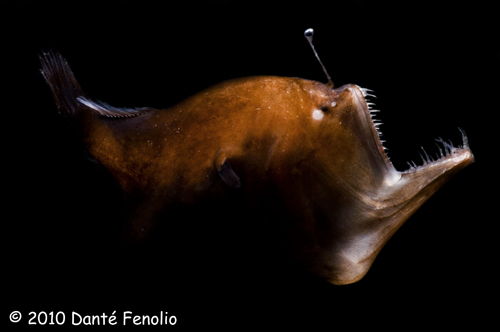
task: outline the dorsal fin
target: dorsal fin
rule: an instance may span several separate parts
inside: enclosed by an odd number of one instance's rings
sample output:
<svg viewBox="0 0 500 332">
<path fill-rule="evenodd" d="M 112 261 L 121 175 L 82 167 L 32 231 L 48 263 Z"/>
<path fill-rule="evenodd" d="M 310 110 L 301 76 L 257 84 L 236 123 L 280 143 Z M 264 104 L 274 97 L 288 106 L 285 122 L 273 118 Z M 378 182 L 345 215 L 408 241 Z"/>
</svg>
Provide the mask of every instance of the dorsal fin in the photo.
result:
<svg viewBox="0 0 500 332">
<path fill-rule="evenodd" d="M 70 67 L 67 62 L 58 52 L 52 50 L 47 53 L 40 54 L 40 59 L 42 67 L 41 72 L 49 85 L 55 99 L 60 114 L 70 118 L 74 116 L 81 110 L 83 105 L 98 112 L 102 116 L 117 118 L 126 118 L 136 116 L 155 109 L 146 107 L 138 108 L 118 108 L 101 101 L 93 101 L 86 96 L 72 72 Z"/>
<path fill-rule="evenodd" d="M 75 78 L 66 60 L 57 52 L 51 50 L 50 52 L 39 55 L 42 67 L 41 72 L 48 84 L 51 90 L 57 106 L 59 114 L 70 118 L 77 114 L 79 105 L 76 99 L 78 96 L 85 97 L 85 95 L 79 84 Z"/>
<path fill-rule="evenodd" d="M 138 108 L 120 108 L 114 107 L 104 102 L 98 100 L 94 101 L 82 96 L 78 97 L 77 96 L 77 100 L 84 105 L 98 112 L 103 116 L 115 118 L 124 118 L 133 117 L 145 113 L 154 109 L 146 107 Z"/>
</svg>

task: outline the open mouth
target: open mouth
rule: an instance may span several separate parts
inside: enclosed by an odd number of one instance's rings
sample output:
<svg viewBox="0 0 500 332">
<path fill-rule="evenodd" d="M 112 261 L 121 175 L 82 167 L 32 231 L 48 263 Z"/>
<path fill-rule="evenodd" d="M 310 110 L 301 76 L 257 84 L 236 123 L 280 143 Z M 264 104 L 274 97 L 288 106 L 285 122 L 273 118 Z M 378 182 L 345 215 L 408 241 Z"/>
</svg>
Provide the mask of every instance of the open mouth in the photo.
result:
<svg viewBox="0 0 500 332">
<path fill-rule="evenodd" d="M 437 150 L 435 153 L 435 158 L 432 154 L 428 154 L 422 146 L 422 153 L 419 153 L 422 160 L 422 164 L 418 164 L 413 161 L 407 161 L 409 168 L 400 173 L 412 173 L 429 167 L 440 166 L 452 162 L 457 164 L 466 159 L 475 160 L 469 147 L 468 140 L 464 130 L 459 127 L 462 137 L 462 144 L 457 146 L 454 145 L 450 140 L 446 141 L 439 137 L 436 141 Z M 386 141 L 382 139 L 382 133 L 380 129 L 382 122 L 376 118 L 376 114 L 380 111 L 372 107 L 376 105 L 370 98 L 376 98 L 372 90 L 356 86 L 363 95 L 366 107 L 370 116 L 372 128 L 376 134 L 379 147 L 387 162 L 393 166 L 387 153 L 387 148 L 382 144 Z"/>
</svg>

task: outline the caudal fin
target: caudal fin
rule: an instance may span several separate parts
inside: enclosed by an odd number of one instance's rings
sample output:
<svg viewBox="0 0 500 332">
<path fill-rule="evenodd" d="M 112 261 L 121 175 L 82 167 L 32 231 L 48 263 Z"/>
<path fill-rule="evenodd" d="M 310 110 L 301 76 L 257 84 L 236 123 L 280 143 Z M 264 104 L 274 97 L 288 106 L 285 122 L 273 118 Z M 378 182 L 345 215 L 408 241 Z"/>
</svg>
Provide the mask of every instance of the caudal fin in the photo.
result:
<svg viewBox="0 0 500 332">
<path fill-rule="evenodd" d="M 68 117 L 74 116 L 82 105 L 76 98 L 86 98 L 86 97 L 70 68 L 67 62 L 58 52 L 50 51 L 50 52 L 39 55 L 42 67 L 41 72 L 48 84 L 51 90 L 57 106 L 59 114 Z"/>
</svg>

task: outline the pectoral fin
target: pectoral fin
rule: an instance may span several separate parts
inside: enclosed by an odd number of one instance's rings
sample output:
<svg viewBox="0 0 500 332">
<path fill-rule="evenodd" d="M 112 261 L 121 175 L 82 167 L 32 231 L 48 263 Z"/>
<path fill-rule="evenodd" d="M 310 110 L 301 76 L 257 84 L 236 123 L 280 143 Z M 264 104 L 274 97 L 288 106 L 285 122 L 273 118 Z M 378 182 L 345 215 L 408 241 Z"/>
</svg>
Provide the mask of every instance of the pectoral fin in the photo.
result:
<svg viewBox="0 0 500 332">
<path fill-rule="evenodd" d="M 215 166 L 218 173 L 221 178 L 226 184 L 232 188 L 237 188 L 241 187 L 241 182 L 239 177 L 234 171 L 231 166 L 224 153 L 219 153 L 215 160 Z"/>
</svg>

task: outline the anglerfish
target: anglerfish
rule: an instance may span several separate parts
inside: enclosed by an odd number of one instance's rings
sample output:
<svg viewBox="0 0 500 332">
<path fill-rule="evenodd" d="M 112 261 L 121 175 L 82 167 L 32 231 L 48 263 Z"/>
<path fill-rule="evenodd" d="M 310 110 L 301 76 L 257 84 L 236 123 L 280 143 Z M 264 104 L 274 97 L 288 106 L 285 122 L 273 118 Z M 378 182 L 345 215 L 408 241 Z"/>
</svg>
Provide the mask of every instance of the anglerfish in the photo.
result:
<svg viewBox="0 0 500 332">
<path fill-rule="evenodd" d="M 111 174 L 123 192 L 127 217 L 123 232 L 126 241 L 141 242 L 156 234 L 160 228 L 168 229 L 174 215 L 179 217 L 179 212 L 218 206 L 208 211 L 203 223 L 216 227 L 219 217 L 232 220 L 225 228 L 239 224 L 243 214 L 228 216 L 224 214 L 225 206 L 229 209 L 236 203 L 257 217 L 244 221 L 252 236 L 260 236 L 284 253 L 303 268 L 333 284 L 340 285 L 356 282 L 365 275 L 384 245 L 405 221 L 453 175 L 474 161 L 466 136 L 462 130 L 462 145 L 456 146 L 439 138 L 439 159 L 431 159 L 427 154 L 422 165 L 411 164 L 406 171 L 397 171 L 387 156 L 370 101 L 371 91 L 353 84 L 335 87 L 329 76 L 327 84 L 295 77 L 259 76 L 232 79 L 208 88 L 169 108 L 119 108 L 91 98 L 82 90 L 65 59 L 58 52 L 52 51 L 41 55 L 42 73 L 51 89 L 60 113 L 77 126 L 88 154 Z M 237 243 L 245 231 L 227 231 L 230 243 Z M 312 45 L 312 29 L 307 29 L 305 35 Z"/>
</svg>

